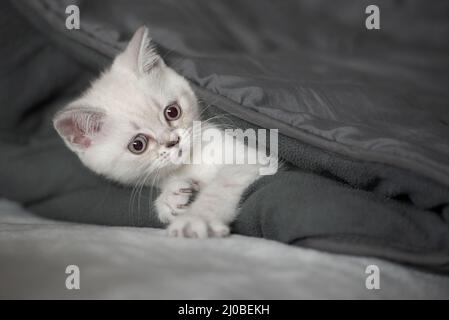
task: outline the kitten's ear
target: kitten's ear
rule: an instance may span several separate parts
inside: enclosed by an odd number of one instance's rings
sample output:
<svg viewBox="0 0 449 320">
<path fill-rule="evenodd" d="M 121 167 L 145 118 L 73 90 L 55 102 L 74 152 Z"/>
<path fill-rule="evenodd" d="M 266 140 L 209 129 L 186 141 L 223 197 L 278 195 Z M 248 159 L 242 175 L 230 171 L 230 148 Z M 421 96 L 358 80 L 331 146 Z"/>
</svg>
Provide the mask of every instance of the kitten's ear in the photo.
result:
<svg viewBox="0 0 449 320">
<path fill-rule="evenodd" d="M 151 37 L 150 39 L 148 28 L 142 25 L 134 34 L 123 53 L 116 58 L 127 67 L 132 69 L 135 72 L 140 75 L 146 74 L 150 72 L 154 69 L 165 65 L 161 57 L 157 53 L 151 42 Z"/>
<path fill-rule="evenodd" d="M 105 115 L 104 113 L 96 109 L 90 108 L 79 108 L 69 107 L 57 113 L 53 119 L 53 123 L 56 130 L 66 143 L 71 150 L 76 151 L 81 151 L 90 147 L 95 137 L 102 129 L 104 121 Z"/>
</svg>

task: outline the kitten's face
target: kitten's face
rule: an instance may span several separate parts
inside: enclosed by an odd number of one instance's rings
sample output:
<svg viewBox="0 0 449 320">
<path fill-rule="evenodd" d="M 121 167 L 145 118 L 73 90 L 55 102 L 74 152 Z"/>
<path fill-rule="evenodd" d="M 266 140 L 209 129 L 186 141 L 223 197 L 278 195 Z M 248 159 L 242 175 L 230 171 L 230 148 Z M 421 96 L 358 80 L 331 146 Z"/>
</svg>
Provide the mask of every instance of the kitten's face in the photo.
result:
<svg viewBox="0 0 449 320">
<path fill-rule="evenodd" d="M 190 135 L 193 121 L 198 119 L 198 107 L 196 98 L 187 81 L 167 66 L 151 47 L 146 28 L 140 28 L 133 37 L 125 51 L 116 58 L 111 68 L 92 84 L 90 89 L 55 116 L 54 126 L 69 148 L 77 153 L 83 163 L 92 170 L 122 183 L 134 183 L 152 173 L 156 172 L 165 174 L 179 167 L 172 160 L 185 157 L 191 147 L 191 139 Z"/>
</svg>

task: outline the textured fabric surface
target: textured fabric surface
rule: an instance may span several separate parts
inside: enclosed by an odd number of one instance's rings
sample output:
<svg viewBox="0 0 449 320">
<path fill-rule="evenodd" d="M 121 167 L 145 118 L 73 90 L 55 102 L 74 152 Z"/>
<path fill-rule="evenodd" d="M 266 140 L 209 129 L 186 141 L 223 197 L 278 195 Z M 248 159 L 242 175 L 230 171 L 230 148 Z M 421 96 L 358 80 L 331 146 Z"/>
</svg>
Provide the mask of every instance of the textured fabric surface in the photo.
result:
<svg viewBox="0 0 449 320">
<path fill-rule="evenodd" d="M 261 126 L 280 129 L 280 156 L 299 167 L 289 173 L 262 180 L 248 193 L 234 230 L 247 235 L 259 236 L 298 245 L 345 253 L 377 256 L 446 273 L 449 266 L 448 234 L 447 139 L 447 92 L 443 89 L 447 75 L 447 47 L 443 41 L 447 31 L 441 15 L 446 5 L 443 1 L 427 7 L 415 1 L 382 5 L 398 13 L 398 21 L 413 17 L 419 29 L 401 29 L 388 14 L 381 33 L 368 33 L 363 27 L 363 3 L 354 1 L 341 2 L 343 15 L 325 2 L 288 1 L 277 4 L 260 0 L 258 8 L 248 1 L 224 2 L 110 1 L 107 7 L 92 1 L 78 1 L 82 14 L 82 30 L 68 31 L 65 27 L 65 1 L 5 1 L 1 13 L 1 58 L 0 159 L 0 195 L 20 202 L 32 211 L 51 218 L 99 224 L 161 227 L 150 207 L 150 190 L 144 190 L 138 201 L 131 201 L 131 190 L 107 182 L 89 172 L 63 144 L 51 126 L 51 118 L 55 111 L 82 90 L 125 44 L 137 26 L 146 23 L 169 64 L 191 80 L 201 100 L 237 117 L 230 119 L 242 126 Z M 260 18 L 267 9 L 274 13 L 265 20 Z M 430 21 L 441 27 L 434 30 L 428 27 Z"/>
<path fill-rule="evenodd" d="M 413 298 L 434 299 L 449 298 L 449 278 L 427 274 L 375 259 L 351 257 L 321 253 L 316 251 L 292 247 L 266 240 L 234 235 L 229 239 L 214 239 L 210 241 L 173 239 L 166 237 L 162 230 L 146 228 L 106 227 L 56 222 L 34 217 L 13 203 L 0 200 L 0 298 L 49 298 L 72 299 L 76 298 L 99 299 L 135 298 L 164 299 L 342 299 L 356 298 L 371 299 Z M 80 269 L 80 290 L 67 290 L 65 286 L 65 270 L 68 265 L 77 265 Z M 366 266 L 376 264 L 380 270 L 380 290 L 366 290 Z"/>
</svg>

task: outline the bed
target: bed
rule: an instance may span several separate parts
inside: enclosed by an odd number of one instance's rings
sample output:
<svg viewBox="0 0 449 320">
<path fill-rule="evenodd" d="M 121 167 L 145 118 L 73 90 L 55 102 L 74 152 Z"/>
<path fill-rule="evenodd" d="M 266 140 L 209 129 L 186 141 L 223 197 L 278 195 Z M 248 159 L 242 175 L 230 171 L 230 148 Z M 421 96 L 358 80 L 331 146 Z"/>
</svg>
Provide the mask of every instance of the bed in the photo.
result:
<svg viewBox="0 0 449 320">
<path fill-rule="evenodd" d="M 37 217 L 16 204 L 2 199 L 0 206 L 0 299 L 236 299 L 439 299 L 449 297 L 449 278 L 421 272 L 373 258 L 361 258 L 324 253 L 310 249 L 297 248 L 273 241 L 236 235 L 226 239 L 199 240 L 168 238 L 163 230 L 151 228 L 107 227 L 55 221 Z M 76 265 L 80 271 L 80 290 L 67 290 L 65 283 L 68 276 L 65 272 L 68 265 Z M 380 290 L 368 290 L 365 283 L 368 275 L 365 271 L 369 265 L 378 265 L 380 273 Z"/>
</svg>

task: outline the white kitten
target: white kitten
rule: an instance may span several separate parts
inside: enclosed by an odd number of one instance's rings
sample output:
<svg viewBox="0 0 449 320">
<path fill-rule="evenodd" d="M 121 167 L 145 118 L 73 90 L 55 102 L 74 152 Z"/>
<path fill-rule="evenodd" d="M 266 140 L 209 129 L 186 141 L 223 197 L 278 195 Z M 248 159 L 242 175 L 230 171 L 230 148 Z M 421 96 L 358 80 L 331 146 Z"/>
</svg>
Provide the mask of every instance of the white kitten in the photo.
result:
<svg viewBox="0 0 449 320">
<path fill-rule="evenodd" d="M 75 152 L 86 166 L 97 173 L 124 184 L 134 184 L 156 174 L 161 179 L 161 193 L 155 203 L 160 220 L 169 224 L 168 231 L 171 236 L 205 238 L 209 236 L 223 237 L 229 234 L 229 225 L 237 214 L 237 208 L 242 192 L 259 177 L 259 165 L 214 164 L 209 161 L 214 152 L 233 152 L 228 149 L 220 150 L 224 145 L 213 141 L 199 148 L 200 138 L 192 135 L 193 122 L 200 119 L 197 100 L 187 81 L 166 65 L 162 59 L 151 46 L 147 28 L 141 27 L 134 35 L 124 52 L 117 56 L 110 69 L 103 73 L 81 97 L 67 106 L 55 116 L 54 126 L 69 148 Z M 184 160 L 191 156 L 195 157 L 195 153 L 201 153 L 203 164 L 185 164 L 172 161 L 173 159 Z M 210 124 L 206 128 L 222 135 L 222 131 Z M 249 152 L 257 152 L 250 148 Z"/>
</svg>

